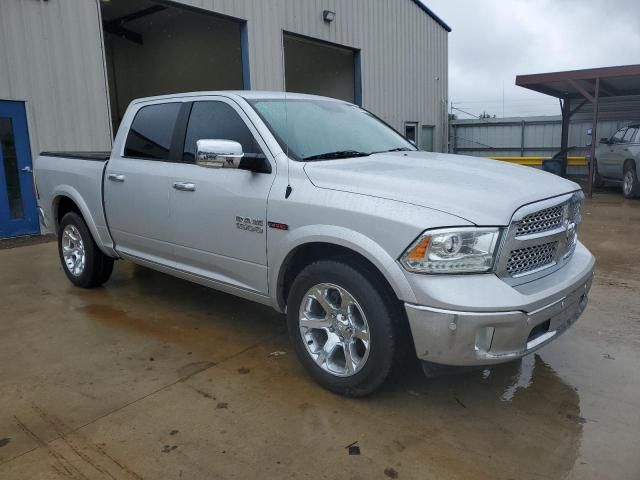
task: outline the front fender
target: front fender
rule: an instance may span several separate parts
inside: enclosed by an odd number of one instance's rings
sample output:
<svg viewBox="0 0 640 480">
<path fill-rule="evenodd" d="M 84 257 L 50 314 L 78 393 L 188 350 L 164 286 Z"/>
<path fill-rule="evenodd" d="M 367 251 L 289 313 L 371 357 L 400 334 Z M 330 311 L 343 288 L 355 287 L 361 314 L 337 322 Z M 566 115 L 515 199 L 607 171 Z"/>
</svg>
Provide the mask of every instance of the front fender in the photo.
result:
<svg viewBox="0 0 640 480">
<path fill-rule="evenodd" d="M 288 256 L 299 247 L 311 243 L 322 243 L 331 244 L 343 247 L 358 253 L 368 260 L 379 270 L 389 283 L 398 298 L 406 302 L 416 302 L 416 297 L 401 267 L 391 255 L 375 241 L 359 232 L 343 227 L 332 225 L 308 225 L 288 232 L 284 235 L 269 245 L 269 293 L 274 304 L 280 309 L 278 298 L 279 281 Z"/>
</svg>

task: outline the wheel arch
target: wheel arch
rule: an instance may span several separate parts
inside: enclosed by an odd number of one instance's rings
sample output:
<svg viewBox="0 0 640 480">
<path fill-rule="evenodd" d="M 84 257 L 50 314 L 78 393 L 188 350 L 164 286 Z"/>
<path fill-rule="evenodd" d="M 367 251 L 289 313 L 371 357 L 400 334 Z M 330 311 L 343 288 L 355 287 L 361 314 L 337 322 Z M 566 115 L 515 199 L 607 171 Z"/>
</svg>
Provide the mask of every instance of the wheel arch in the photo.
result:
<svg viewBox="0 0 640 480">
<path fill-rule="evenodd" d="M 284 312 L 286 305 L 286 300 L 289 288 L 296 275 L 306 266 L 318 260 L 325 259 L 346 258 L 355 263 L 359 263 L 377 274 L 385 286 L 401 301 L 415 302 L 415 296 L 399 264 L 379 245 L 372 240 L 359 233 L 347 230 L 348 235 L 327 235 L 326 229 L 340 229 L 342 227 L 326 226 L 324 235 L 301 236 L 295 241 L 286 243 L 291 247 L 284 253 L 278 256 L 272 265 L 278 265 L 277 269 L 271 277 L 269 281 L 277 308 Z"/>
<path fill-rule="evenodd" d="M 61 220 L 67 213 L 72 212 L 78 213 L 80 215 L 84 218 L 84 216 L 80 208 L 74 200 L 69 196 L 65 194 L 61 194 L 56 196 L 53 200 L 52 210 L 53 216 L 53 222 L 56 233 L 59 229 Z"/>
<path fill-rule="evenodd" d="M 630 157 L 630 158 L 625 159 L 623 163 L 623 176 L 629 164 L 633 166 L 636 172 L 637 175 L 638 173 L 638 162 L 639 161 L 634 158 Z"/>
<path fill-rule="evenodd" d="M 79 193 L 73 187 L 66 185 L 62 185 L 54 192 L 51 209 L 56 236 L 58 232 L 60 223 L 64 215 L 70 212 L 75 212 L 81 216 L 85 222 L 98 248 L 105 254 L 111 257 L 115 257 L 114 252 L 103 245 L 99 238 L 101 238 L 94 219 L 88 206 Z"/>
</svg>

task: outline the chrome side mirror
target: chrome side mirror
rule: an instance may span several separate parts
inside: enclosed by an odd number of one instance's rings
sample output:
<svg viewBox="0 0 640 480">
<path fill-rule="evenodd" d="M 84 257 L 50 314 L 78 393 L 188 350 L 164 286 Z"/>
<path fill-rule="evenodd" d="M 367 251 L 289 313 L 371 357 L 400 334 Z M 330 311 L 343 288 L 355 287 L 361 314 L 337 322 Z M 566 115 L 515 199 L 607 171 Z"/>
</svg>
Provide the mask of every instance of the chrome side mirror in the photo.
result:
<svg viewBox="0 0 640 480">
<path fill-rule="evenodd" d="M 238 168 L 241 160 L 244 155 L 241 144 L 235 141 L 228 140 L 208 139 L 204 139 L 196 141 L 196 154 L 195 163 L 200 166 L 208 168 Z"/>
</svg>

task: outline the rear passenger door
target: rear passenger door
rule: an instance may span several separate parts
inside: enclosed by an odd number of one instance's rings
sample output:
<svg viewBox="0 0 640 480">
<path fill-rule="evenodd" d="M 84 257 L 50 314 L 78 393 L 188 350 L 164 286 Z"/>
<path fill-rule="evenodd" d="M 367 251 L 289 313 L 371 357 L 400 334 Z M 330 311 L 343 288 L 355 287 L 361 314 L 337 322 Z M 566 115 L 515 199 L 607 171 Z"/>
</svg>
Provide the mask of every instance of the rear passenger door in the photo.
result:
<svg viewBox="0 0 640 480">
<path fill-rule="evenodd" d="M 112 237 L 119 253 L 156 264 L 165 265 L 173 265 L 173 248 L 170 241 L 173 227 L 169 218 L 170 202 L 170 185 L 174 175 L 174 168 L 178 153 L 171 147 L 175 129 L 183 102 L 167 101 L 143 106 L 133 113 L 134 117 L 123 147 L 120 152 L 114 151 L 106 169 L 104 190 L 105 212 Z M 123 124 L 127 122 L 125 117 Z"/>
<path fill-rule="evenodd" d="M 205 100 L 193 102 L 184 138 L 183 163 L 176 165 L 171 179 L 173 183 L 191 185 L 192 189 L 184 190 L 172 188 L 170 193 L 173 240 L 177 268 L 197 276 L 213 281 L 222 287 L 226 286 L 256 294 L 267 295 L 266 226 L 267 198 L 275 177 L 270 168 L 276 166 L 258 131 L 240 107 L 232 100 L 221 97 L 209 97 Z M 265 167 L 262 171 L 252 171 L 240 169 L 212 169 L 199 166 L 194 163 L 196 142 L 205 139 L 233 140 L 241 143 L 246 159 L 252 159 Z"/>
</svg>

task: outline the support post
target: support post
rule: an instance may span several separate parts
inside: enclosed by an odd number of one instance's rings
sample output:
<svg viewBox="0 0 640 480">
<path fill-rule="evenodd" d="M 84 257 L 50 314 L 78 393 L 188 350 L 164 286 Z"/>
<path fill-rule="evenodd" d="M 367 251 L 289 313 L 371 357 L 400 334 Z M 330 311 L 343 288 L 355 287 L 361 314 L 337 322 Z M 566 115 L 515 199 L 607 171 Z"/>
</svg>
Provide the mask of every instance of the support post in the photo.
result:
<svg viewBox="0 0 640 480">
<path fill-rule="evenodd" d="M 450 153 L 456 154 L 457 152 L 457 127 L 454 123 L 454 125 L 452 125 L 453 138 L 452 141 L 452 152 Z"/>
<path fill-rule="evenodd" d="M 567 177 L 568 153 L 567 151 L 568 147 L 568 139 L 569 127 L 571 115 L 571 102 L 568 96 L 563 99 L 562 108 L 562 119 L 561 140 L 561 144 L 560 151 L 563 152 L 562 159 L 561 177 Z"/>
<path fill-rule="evenodd" d="M 524 157 L 525 143 L 525 128 L 526 124 L 524 119 L 521 122 L 521 129 L 520 150 L 520 157 Z"/>
<path fill-rule="evenodd" d="M 242 69 L 242 76 L 243 90 L 251 90 L 250 70 L 249 53 L 250 48 L 249 43 L 248 23 L 245 20 L 240 26 L 241 61 Z"/>
<path fill-rule="evenodd" d="M 592 198 L 594 167 L 594 163 L 597 138 L 598 140 L 597 131 L 598 114 L 599 104 L 600 78 L 596 78 L 595 85 L 595 90 L 593 104 L 592 130 L 591 141 L 591 155 L 589 165 L 588 177 L 586 187 L 587 185 L 587 197 Z"/>
</svg>

